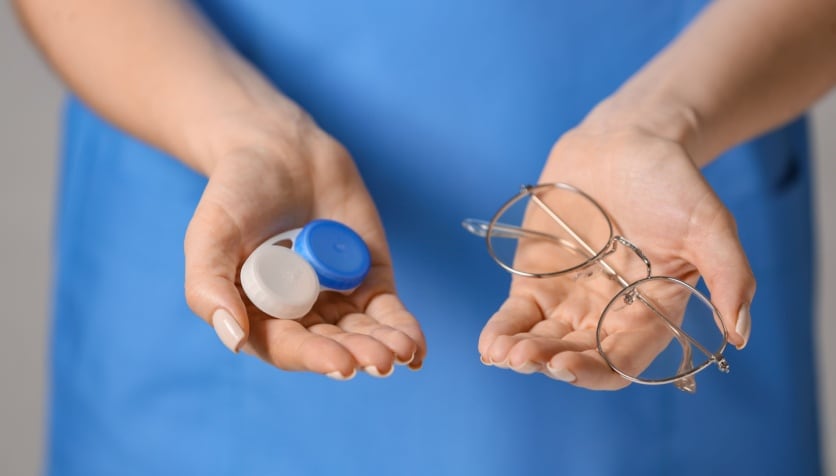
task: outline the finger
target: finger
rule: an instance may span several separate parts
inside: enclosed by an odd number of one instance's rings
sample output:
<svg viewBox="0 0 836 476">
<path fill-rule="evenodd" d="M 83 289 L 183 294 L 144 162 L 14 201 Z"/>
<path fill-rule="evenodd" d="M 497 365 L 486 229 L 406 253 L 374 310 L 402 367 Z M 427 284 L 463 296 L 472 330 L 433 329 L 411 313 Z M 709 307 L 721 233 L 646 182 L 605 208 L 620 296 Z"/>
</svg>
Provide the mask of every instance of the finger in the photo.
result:
<svg viewBox="0 0 836 476">
<path fill-rule="evenodd" d="M 507 352 L 507 366 L 520 373 L 531 373 L 542 370 L 544 364 L 556 353 L 568 350 L 581 350 L 595 347 L 595 337 L 593 329 L 583 329 L 573 330 L 574 326 L 571 322 L 577 322 L 583 319 L 581 313 L 585 311 L 586 305 L 579 306 L 579 298 L 567 296 L 548 314 L 550 317 L 536 322 L 528 332 L 515 334 L 512 339 L 498 338 L 494 341 L 490 355 L 500 354 L 504 351 L 503 347 L 511 343 L 512 347 Z"/>
<path fill-rule="evenodd" d="M 412 359 L 408 365 L 410 369 L 417 370 L 421 368 L 427 352 L 426 340 L 420 326 L 415 318 L 403 305 L 396 295 L 391 293 L 383 293 L 375 296 L 367 304 L 365 310 L 366 314 L 378 322 L 401 332 L 410 338 L 415 346 L 413 350 L 399 343 L 396 353 L 399 359 L 404 360 L 408 357 Z M 406 355 L 413 352 L 413 355 Z"/>
<path fill-rule="evenodd" d="M 488 365 L 493 365 L 502 368 L 510 368 L 509 355 L 510 351 L 520 342 L 526 339 L 526 334 L 514 334 L 512 335 L 498 335 L 492 342 L 490 346 L 482 356 L 482 360 Z"/>
<path fill-rule="evenodd" d="M 509 367 L 513 370 L 522 373 L 533 373 L 543 370 L 544 366 L 555 354 L 569 350 L 579 351 L 585 348 L 579 344 L 564 340 L 559 338 L 535 336 L 531 334 L 520 334 L 514 345 L 507 353 L 508 357 L 507 359 Z"/>
<path fill-rule="evenodd" d="M 363 334 L 346 332 L 338 326 L 330 324 L 319 324 L 308 328 L 311 333 L 330 338 L 348 350 L 354 358 L 358 366 L 371 375 L 378 377 L 387 377 L 394 371 L 394 353 L 384 344 L 371 336 Z"/>
<path fill-rule="evenodd" d="M 638 376 L 671 341 L 672 335 L 661 325 L 652 320 L 650 325 L 607 335 L 600 345 L 610 361 L 622 371 L 630 375 Z M 585 388 L 599 390 L 615 390 L 627 386 L 630 382 L 613 370 L 596 348 L 581 350 L 572 350 L 558 353 L 551 358 L 547 364 L 544 373 L 549 376 Z"/>
<path fill-rule="evenodd" d="M 339 380 L 349 379 L 354 376 L 357 363 L 351 351 L 333 339 L 313 333 L 301 325 L 297 320 L 267 319 L 253 320 L 250 342 L 257 353 L 279 368 L 292 371 L 310 371 L 326 375 Z"/>
<path fill-rule="evenodd" d="M 509 337 L 514 335 L 530 331 L 543 317 L 539 307 L 532 298 L 525 296 L 510 296 L 490 319 L 481 332 L 478 345 L 479 352 L 484 359 L 488 359 L 492 362 L 504 362 L 508 352 L 516 341 Z"/>
<path fill-rule="evenodd" d="M 418 346 L 411 337 L 396 328 L 380 323 L 366 314 L 358 313 L 352 313 L 339 320 L 336 325 L 345 332 L 363 334 L 368 335 L 384 344 L 391 350 L 395 357 L 396 363 L 405 364 L 409 364 L 414 358 L 418 350 Z"/>
<path fill-rule="evenodd" d="M 557 354 L 548 362 L 543 373 L 552 378 L 585 388 L 593 390 L 617 390 L 625 387 L 631 383 L 612 370 L 596 350 L 587 350 L 580 352 L 567 351 Z"/>
<path fill-rule="evenodd" d="M 529 330 L 532 335 L 543 337 L 562 339 L 573 331 L 571 325 L 556 318 L 547 318 L 538 322 Z"/>
<path fill-rule="evenodd" d="M 188 228 L 184 242 L 185 262 L 185 292 L 188 305 L 199 316 L 212 326 L 223 344 L 236 353 L 246 341 L 249 333 L 249 327 L 245 305 L 235 284 L 235 278 L 239 261 L 240 235 L 236 227 L 221 208 L 203 200 L 197 208 Z"/>
<path fill-rule="evenodd" d="M 711 299 L 718 310 L 728 333 L 728 341 L 741 350 L 747 344 L 751 330 L 750 306 L 756 290 L 756 281 L 738 236 L 735 221 L 731 214 L 718 202 L 713 211 L 697 213 L 694 227 L 699 230 L 688 243 L 694 264 L 704 279 L 711 294 Z"/>
</svg>

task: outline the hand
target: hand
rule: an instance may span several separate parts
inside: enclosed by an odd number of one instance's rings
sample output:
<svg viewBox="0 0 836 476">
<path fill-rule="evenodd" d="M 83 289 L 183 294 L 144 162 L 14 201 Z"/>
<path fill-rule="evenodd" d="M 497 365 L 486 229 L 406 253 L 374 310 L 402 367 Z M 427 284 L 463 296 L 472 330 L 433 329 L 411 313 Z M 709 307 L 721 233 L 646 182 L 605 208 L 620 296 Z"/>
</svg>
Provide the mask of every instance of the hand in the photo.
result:
<svg viewBox="0 0 836 476">
<path fill-rule="evenodd" d="M 223 147 L 209 174 L 209 181 L 188 228 L 185 241 L 187 302 L 194 312 L 215 328 L 222 341 L 235 353 L 241 348 L 284 370 L 317 372 L 338 379 L 352 378 L 358 368 L 376 376 L 389 376 L 395 363 L 405 363 L 415 370 L 421 367 L 426 350 L 424 338 L 417 322 L 397 298 L 386 238 L 375 207 L 347 151 L 302 113 L 291 120 L 283 118 L 272 128 L 256 125 L 236 147 Z M 279 232 L 298 227 L 315 218 L 333 219 L 347 224 L 362 236 L 371 251 L 372 267 L 363 284 L 351 294 L 323 293 L 310 313 L 299 321 L 270 318 L 251 304 L 241 290 L 238 272 L 245 258 L 264 240 Z"/>
<path fill-rule="evenodd" d="M 645 128 L 622 126 L 607 114 L 606 108 L 599 108 L 582 124 L 562 137 L 553 148 L 540 178 L 540 183 L 561 182 L 569 183 L 591 195 L 608 213 L 617 227 L 616 233 L 623 235 L 641 248 L 653 264 L 653 274 L 672 276 L 694 284 L 702 274 L 727 329 L 729 342 L 739 348 L 745 346 L 750 330 L 749 306 L 755 291 L 755 281 L 738 237 L 733 218 L 707 183 L 682 146 Z M 541 372 L 553 378 L 591 389 L 619 389 L 630 383 L 610 369 L 596 348 L 596 327 L 604 307 L 620 288 L 615 282 L 604 278 L 573 280 L 565 276 L 540 279 L 514 276 L 508 298 L 483 330 L 478 344 L 483 362 L 525 373 Z M 609 322 L 603 345 L 608 352 L 634 353 L 638 367 L 648 365 L 661 346 L 643 346 L 631 340 L 626 323 Z M 622 268 L 644 268 L 632 253 L 619 252 L 606 259 Z M 525 247 L 519 246 L 515 261 L 526 260 Z M 538 259 L 549 260 L 541 254 Z"/>
</svg>

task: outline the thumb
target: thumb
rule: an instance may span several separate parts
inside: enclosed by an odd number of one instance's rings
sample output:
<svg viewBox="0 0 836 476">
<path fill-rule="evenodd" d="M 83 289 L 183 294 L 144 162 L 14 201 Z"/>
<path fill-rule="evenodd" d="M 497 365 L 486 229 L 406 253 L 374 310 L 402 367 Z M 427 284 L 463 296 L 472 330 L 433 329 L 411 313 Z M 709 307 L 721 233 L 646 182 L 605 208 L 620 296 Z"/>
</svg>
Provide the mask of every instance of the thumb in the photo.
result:
<svg viewBox="0 0 836 476">
<path fill-rule="evenodd" d="M 711 294 L 711 299 L 721 316 L 728 333 L 728 341 L 739 349 L 744 348 L 748 341 L 751 330 L 750 306 L 756 290 L 756 281 L 738 236 L 736 223 L 730 212 L 716 199 L 713 209 L 704 220 L 698 216 L 693 222 L 700 231 L 690 242 L 689 246 L 694 257 L 693 262 L 702 276 Z"/>
<path fill-rule="evenodd" d="M 184 244 L 185 258 L 185 292 L 188 305 L 199 316 L 214 328 L 219 338 L 227 348 L 236 353 L 247 340 L 249 332 L 249 324 L 245 307 L 235 283 L 241 245 L 240 231 L 227 212 L 215 204 L 201 200 L 187 230 Z"/>
</svg>

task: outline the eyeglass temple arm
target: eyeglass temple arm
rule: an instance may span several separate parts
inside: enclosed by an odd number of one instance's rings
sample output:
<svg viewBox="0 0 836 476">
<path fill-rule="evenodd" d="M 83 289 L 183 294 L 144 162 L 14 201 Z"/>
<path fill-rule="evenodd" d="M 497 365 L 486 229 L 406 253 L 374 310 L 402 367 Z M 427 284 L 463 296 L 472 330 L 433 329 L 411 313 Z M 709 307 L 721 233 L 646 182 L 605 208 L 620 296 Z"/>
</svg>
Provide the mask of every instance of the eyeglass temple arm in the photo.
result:
<svg viewBox="0 0 836 476">
<path fill-rule="evenodd" d="M 598 253 L 582 238 L 560 217 L 545 203 L 535 194 L 531 192 L 530 188 L 526 186 L 526 191 L 528 191 L 532 201 L 536 204 L 566 232 L 590 257 L 594 256 Z M 604 260 L 601 259 L 596 262 L 609 274 L 623 287 L 629 286 L 629 282 L 625 279 L 613 268 Z"/>
<path fill-rule="evenodd" d="M 549 240 L 575 251 L 580 251 L 575 244 L 563 238 L 547 233 L 528 229 L 517 226 L 499 222 L 495 222 L 492 229 L 492 236 L 499 238 L 537 238 Z M 484 238 L 487 236 L 490 226 L 490 222 L 483 220 L 469 218 L 462 221 L 462 226 L 469 232 L 474 235 Z"/>
</svg>

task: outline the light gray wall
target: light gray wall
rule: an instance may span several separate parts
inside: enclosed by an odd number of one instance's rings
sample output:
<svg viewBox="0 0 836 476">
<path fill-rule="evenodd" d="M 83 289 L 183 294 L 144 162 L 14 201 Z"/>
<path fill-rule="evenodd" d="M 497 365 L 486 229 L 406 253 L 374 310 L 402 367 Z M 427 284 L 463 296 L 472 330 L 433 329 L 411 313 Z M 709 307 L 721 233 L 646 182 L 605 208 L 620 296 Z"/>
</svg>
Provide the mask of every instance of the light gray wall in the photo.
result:
<svg viewBox="0 0 836 476">
<path fill-rule="evenodd" d="M 61 87 L 33 51 L 15 23 L 7 1 L 0 4 L 0 162 L 2 166 L 0 179 L 0 383 L 0 475 L 30 475 L 38 473 L 41 464 L 44 412 L 46 319 L 49 303 L 48 291 L 52 201 L 56 161 L 57 127 Z"/>
<path fill-rule="evenodd" d="M 0 8 L 0 156 L 3 166 L 0 176 L 0 306 L 2 317 L 0 331 L 0 475 L 26 475 L 39 473 L 43 451 L 47 321 L 49 302 L 49 265 L 53 187 L 56 172 L 61 86 L 50 74 L 25 40 L 11 13 L 7 1 Z M 818 200 L 821 264 L 820 292 L 819 350 L 822 357 L 819 369 L 822 378 L 823 430 L 836 436 L 836 365 L 836 324 L 831 317 L 836 306 L 836 215 L 833 211 L 836 199 L 833 182 L 836 177 L 836 94 L 832 94 L 814 110 L 815 149 L 818 153 Z M 836 438 L 831 438 L 824 452 L 830 455 L 829 467 L 836 469 Z"/>
<path fill-rule="evenodd" d="M 836 323 L 833 317 L 836 312 L 836 182 L 836 109 L 836 89 L 815 107 L 812 114 L 814 139 L 813 148 L 816 158 L 816 200 L 819 270 L 817 309 L 817 339 L 819 360 L 820 394 L 822 405 L 822 430 L 826 438 L 824 452 L 830 475 L 836 475 Z"/>
</svg>

